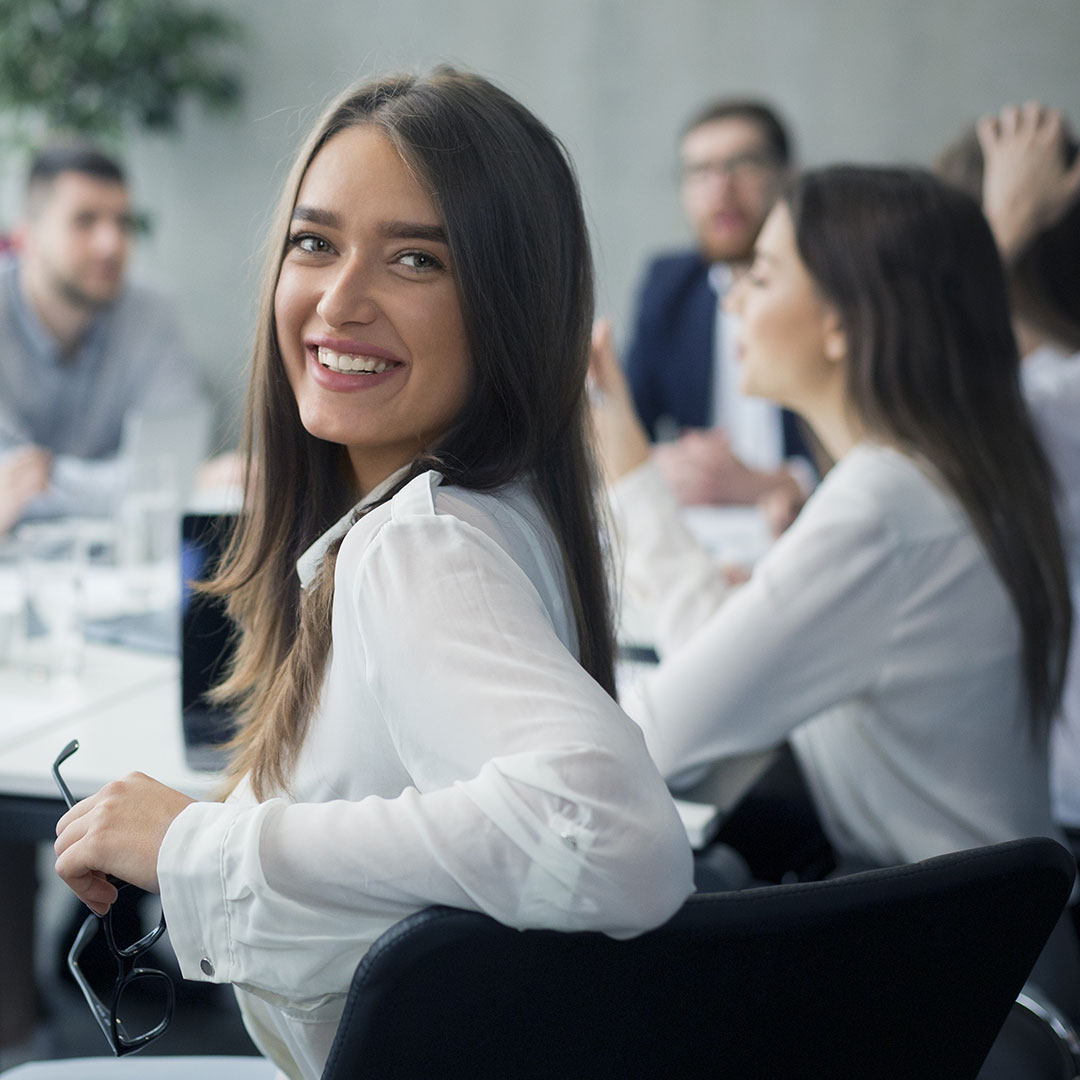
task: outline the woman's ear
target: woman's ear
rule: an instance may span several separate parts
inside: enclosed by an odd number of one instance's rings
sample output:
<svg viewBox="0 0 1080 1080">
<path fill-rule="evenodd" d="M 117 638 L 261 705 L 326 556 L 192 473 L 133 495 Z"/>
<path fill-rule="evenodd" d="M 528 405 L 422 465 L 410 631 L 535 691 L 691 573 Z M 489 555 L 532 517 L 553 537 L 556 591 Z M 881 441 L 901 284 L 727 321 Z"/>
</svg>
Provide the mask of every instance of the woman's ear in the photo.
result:
<svg viewBox="0 0 1080 1080">
<path fill-rule="evenodd" d="M 830 305 L 826 311 L 824 326 L 824 348 L 826 359 L 833 363 L 842 363 L 847 357 L 847 344 L 846 333 L 838 311 Z"/>
</svg>

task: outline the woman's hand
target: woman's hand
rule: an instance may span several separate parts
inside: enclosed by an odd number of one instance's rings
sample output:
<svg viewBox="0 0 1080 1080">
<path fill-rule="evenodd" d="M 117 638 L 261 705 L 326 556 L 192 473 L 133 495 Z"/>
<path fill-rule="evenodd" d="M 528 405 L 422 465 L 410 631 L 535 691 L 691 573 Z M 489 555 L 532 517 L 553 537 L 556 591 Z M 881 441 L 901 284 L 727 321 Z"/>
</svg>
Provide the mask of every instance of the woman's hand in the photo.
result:
<svg viewBox="0 0 1080 1080">
<path fill-rule="evenodd" d="M 1066 130 L 1065 121 L 1059 112 L 1030 101 L 1022 107 L 1008 106 L 1000 114 L 983 117 L 977 124 L 977 134 L 984 156 L 983 208 L 1005 262 L 1011 261 L 1041 232 L 1058 221 L 1080 194 L 1080 154 L 1068 168 L 1063 155 Z"/>
<path fill-rule="evenodd" d="M 92 796 L 79 802 L 60 819 L 56 827 L 56 872 L 85 904 L 102 916 L 116 899 L 117 888 L 108 881 L 109 874 L 151 892 L 159 891 L 157 876 L 158 853 L 168 828 L 181 811 L 194 800 L 140 773 L 133 773 L 122 779 L 108 784 Z"/>
<path fill-rule="evenodd" d="M 650 444 L 645 430 L 637 416 L 629 388 L 616 357 L 610 321 L 602 318 L 594 325 L 590 358 L 589 385 L 597 452 L 607 481 L 610 485 L 647 460 L 650 453 Z"/>
</svg>

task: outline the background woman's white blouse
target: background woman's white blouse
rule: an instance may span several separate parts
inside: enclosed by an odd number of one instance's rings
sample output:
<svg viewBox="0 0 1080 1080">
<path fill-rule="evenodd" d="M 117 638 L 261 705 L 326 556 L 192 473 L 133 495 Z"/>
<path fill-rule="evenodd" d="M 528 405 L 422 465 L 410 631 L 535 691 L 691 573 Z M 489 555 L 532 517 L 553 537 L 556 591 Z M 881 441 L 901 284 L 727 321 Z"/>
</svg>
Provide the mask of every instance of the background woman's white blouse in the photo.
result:
<svg viewBox="0 0 1080 1080">
<path fill-rule="evenodd" d="M 530 492 L 520 485 L 487 495 L 440 487 L 438 474 L 428 472 L 349 529 L 336 566 L 332 658 L 288 796 L 256 805 L 245 783 L 223 804 L 193 804 L 176 819 L 160 852 L 159 877 L 171 938 L 185 977 L 204 978 L 203 957 L 214 967 L 214 980 L 236 982 L 246 1021 L 260 1048 L 292 1076 L 317 1077 L 321 1072 L 355 965 L 378 935 L 407 914 L 434 902 L 481 910 L 512 926 L 602 930 L 615 936 L 631 936 L 666 921 L 692 889 L 690 853 L 683 829 L 637 728 L 575 661 L 576 643 L 557 546 Z"/>
<path fill-rule="evenodd" d="M 1069 355 L 1051 347 L 1043 347 L 1025 357 L 1021 369 L 1022 382 L 1027 401 L 1058 479 L 1060 516 L 1069 567 L 1074 616 L 1069 665 L 1060 719 L 1052 733 L 1051 775 L 1054 810 L 1057 821 L 1080 829 L 1080 354 Z"/>
<path fill-rule="evenodd" d="M 772 746 L 789 737 L 828 835 L 843 856 L 887 865 L 1027 835 L 1055 835 L 1049 807 L 1046 746 L 1029 738 L 1021 673 L 1019 624 L 1009 596 L 961 507 L 929 468 L 892 449 L 863 443 L 833 467 L 793 525 L 758 563 L 748 584 L 730 591 L 681 529 L 675 504 L 650 465 L 629 474 L 616 488 L 616 514 L 621 518 L 627 578 L 661 605 L 657 643 L 663 663 L 623 704 L 644 729 L 650 752 L 668 778 L 737 754 Z"/>
</svg>

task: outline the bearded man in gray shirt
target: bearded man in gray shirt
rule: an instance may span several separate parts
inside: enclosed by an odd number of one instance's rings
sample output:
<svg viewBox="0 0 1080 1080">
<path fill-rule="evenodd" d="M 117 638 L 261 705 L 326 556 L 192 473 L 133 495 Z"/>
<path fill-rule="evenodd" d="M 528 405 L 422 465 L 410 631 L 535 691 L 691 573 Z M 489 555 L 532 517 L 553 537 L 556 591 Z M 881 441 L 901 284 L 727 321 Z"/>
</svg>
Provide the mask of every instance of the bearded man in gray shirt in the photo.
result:
<svg viewBox="0 0 1080 1080">
<path fill-rule="evenodd" d="M 174 409 L 197 403 L 201 397 L 196 370 L 173 311 L 161 297 L 124 283 L 133 222 L 125 176 L 115 161 L 84 143 L 50 146 L 36 156 L 30 168 L 25 215 L 13 234 L 16 256 L 0 264 L 0 534 L 24 517 L 76 513 L 104 513 L 110 510 L 124 475 L 117 457 L 125 413 L 132 409 Z"/>
</svg>

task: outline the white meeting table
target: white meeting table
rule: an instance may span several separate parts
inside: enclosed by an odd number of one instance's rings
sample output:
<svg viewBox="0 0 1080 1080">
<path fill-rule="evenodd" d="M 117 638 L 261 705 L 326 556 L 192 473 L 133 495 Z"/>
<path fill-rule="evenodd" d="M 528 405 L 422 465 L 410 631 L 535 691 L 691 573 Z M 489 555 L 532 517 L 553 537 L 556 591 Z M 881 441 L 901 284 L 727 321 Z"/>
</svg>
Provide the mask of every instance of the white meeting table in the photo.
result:
<svg viewBox="0 0 1080 1080">
<path fill-rule="evenodd" d="M 138 770 L 196 798 L 212 797 L 217 776 L 192 770 L 185 762 L 180 712 L 179 663 L 175 657 L 155 655 L 109 645 L 87 645 L 83 675 L 76 678 L 36 681 L 15 667 L 0 667 L 0 831 L 7 839 L 48 840 L 64 807 L 50 772 L 53 761 L 71 739 L 79 739 L 80 749 L 63 764 L 62 773 L 76 799 L 88 796 L 110 780 Z"/>
<path fill-rule="evenodd" d="M 193 770 L 185 762 L 181 720 L 178 659 L 109 644 L 86 644 L 82 674 L 45 681 L 10 665 L 0 665 L 0 836 L 29 841 L 49 840 L 64 806 L 50 774 L 53 760 L 71 739 L 79 739 L 80 749 L 63 765 L 63 775 L 76 798 L 86 797 L 111 780 L 138 770 L 196 798 L 213 798 L 218 776 Z M 761 773 L 769 753 L 726 762 L 693 791 L 683 796 L 703 805 L 679 806 L 693 846 L 705 844 L 721 818 Z M 686 512 L 687 523 L 715 558 L 751 563 L 769 542 L 763 518 L 755 508 L 698 508 Z M 651 635 L 646 626 L 629 626 L 624 613 L 622 640 L 647 644 Z M 622 676 L 631 677 L 636 664 L 623 664 Z"/>
</svg>

